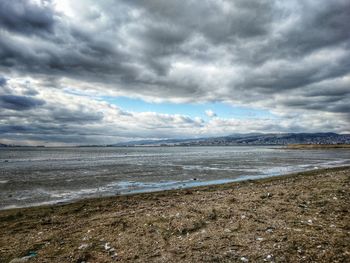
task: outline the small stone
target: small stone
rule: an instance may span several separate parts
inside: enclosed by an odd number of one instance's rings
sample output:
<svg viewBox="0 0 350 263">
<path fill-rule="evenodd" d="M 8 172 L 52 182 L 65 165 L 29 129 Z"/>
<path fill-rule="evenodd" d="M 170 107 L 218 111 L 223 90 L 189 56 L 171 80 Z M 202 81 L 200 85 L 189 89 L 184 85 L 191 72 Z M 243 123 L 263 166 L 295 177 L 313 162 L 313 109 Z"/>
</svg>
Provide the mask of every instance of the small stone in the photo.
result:
<svg viewBox="0 0 350 263">
<path fill-rule="evenodd" d="M 243 262 L 249 262 L 248 258 L 244 257 L 242 257 L 239 259 Z"/>
</svg>

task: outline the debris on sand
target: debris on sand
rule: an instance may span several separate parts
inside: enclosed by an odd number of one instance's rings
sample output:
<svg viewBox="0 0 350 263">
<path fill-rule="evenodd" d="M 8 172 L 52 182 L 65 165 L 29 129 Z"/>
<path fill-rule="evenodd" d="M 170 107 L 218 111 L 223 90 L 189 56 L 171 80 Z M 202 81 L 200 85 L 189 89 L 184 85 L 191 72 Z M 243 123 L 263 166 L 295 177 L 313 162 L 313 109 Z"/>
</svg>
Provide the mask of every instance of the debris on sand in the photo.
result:
<svg viewBox="0 0 350 263">
<path fill-rule="evenodd" d="M 37 256 L 37 253 L 35 252 L 30 251 L 27 256 L 26 256 L 19 258 L 15 258 L 10 261 L 10 263 L 20 263 L 27 262 L 32 258 Z"/>
<path fill-rule="evenodd" d="M 107 251 L 111 249 L 110 242 L 109 244 L 108 242 L 104 244 L 104 249 Z"/>
<path fill-rule="evenodd" d="M 27 256 L 20 258 L 16 258 L 10 261 L 10 263 L 20 263 L 27 262 L 29 261 L 31 257 Z"/>
<path fill-rule="evenodd" d="M 81 244 L 78 249 L 81 250 L 86 249 L 90 246 L 88 244 L 84 243 L 85 244 Z"/>
</svg>

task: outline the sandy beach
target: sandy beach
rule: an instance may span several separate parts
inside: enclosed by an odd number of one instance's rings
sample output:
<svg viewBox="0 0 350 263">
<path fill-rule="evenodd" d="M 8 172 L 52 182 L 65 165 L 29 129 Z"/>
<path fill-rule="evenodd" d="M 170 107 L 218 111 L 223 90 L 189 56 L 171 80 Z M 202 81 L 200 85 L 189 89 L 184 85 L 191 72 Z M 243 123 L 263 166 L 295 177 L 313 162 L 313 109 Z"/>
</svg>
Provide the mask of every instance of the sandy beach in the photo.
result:
<svg viewBox="0 0 350 263">
<path fill-rule="evenodd" d="M 0 211 L 0 262 L 168 262 L 349 262 L 350 254 L 350 166 L 330 169 L 319 170 L 260 180 L 169 191 L 103 198 L 88 199 L 69 204 L 16 209 Z"/>
</svg>

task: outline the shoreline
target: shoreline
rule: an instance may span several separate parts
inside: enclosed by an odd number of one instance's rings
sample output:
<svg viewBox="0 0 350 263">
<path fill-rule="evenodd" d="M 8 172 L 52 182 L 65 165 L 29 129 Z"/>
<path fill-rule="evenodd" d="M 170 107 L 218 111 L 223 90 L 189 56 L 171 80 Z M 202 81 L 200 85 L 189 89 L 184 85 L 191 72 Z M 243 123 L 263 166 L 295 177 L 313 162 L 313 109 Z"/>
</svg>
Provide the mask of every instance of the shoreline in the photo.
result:
<svg viewBox="0 0 350 263">
<path fill-rule="evenodd" d="M 287 149 L 312 149 L 318 150 L 316 149 L 350 149 L 350 144 L 289 144 L 284 148 Z"/>
<path fill-rule="evenodd" d="M 252 262 L 258 261 L 297 262 L 315 261 L 320 262 L 340 262 L 350 256 L 349 195 L 348 191 L 350 184 L 350 166 L 320 169 L 253 180 L 156 192 L 93 198 L 78 200 L 71 203 L 9 209 L 0 211 L 0 261 L 8 262 L 13 259 L 29 256 L 30 252 L 35 252 L 29 262 L 112 262 L 116 261 L 129 262 L 197 262 L 242 262 L 245 258 Z"/>
<path fill-rule="evenodd" d="M 236 178 L 232 179 L 223 179 L 204 181 L 194 181 L 185 185 L 183 183 L 180 187 L 174 186 L 168 188 L 154 187 L 149 189 L 145 188 L 144 190 L 141 189 L 128 192 L 117 193 L 115 194 L 103 195 L 103 194 L 96 196 L 85 197 L 62 200 L 53 200 L 45 202 L 32 203 L 27 205 L 21 206 L 11 205 L 0 208 L 0 212 L 5 211 L 19 209 L 28 209 L 38 207 L 43 207 L 61 205 L 67 205 L 82 201 L 83 202 L 87 202 L 90 200 L 110 198 L 121 196 L 130 196 L 142 194 L 148 194 L 157 193 L 165 191 L 170 191 L 198 189 L 209 186 L 217 186 L 229 184 L 241 183 L 247 181 L 258 181 L 267 179 L 272 178 L 287 177 L 310 172 L 326 170 L 327 169 L 336 169 L 346 167 L 350 167 L 349 165 L 337 165 L 339 166 L 321 167 L 315 167 L 314 169 L 300 170 L 289 171 L 289 172 L 278 174 L 265 174 L 250 176 L 240 176 Z M 182 183 L 178 181 L 179 185 Z"/>
</svg>

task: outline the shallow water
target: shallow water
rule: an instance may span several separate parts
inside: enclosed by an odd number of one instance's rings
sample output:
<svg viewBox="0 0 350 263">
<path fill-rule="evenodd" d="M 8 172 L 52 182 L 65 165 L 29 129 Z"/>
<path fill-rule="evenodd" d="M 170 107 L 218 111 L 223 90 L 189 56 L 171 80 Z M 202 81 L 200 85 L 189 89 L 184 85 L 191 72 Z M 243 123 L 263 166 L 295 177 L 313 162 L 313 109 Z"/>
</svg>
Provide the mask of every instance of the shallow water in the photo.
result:
<svg viewBox="0 0 350 263">
<path fill-rule="evenodd" d="M 239 147 L 212 147 L 126 147 L 60 148 L 0 148 L 0 209 L 29 206 L 69 201 L 81 198 L 152 191 L 221 183 L 280 175 L 303 170 L 344 165 L 350 165 L 350 149 L 304 150 L 289 150 L 278 147 L 251 146 Z"/>
</svg>

